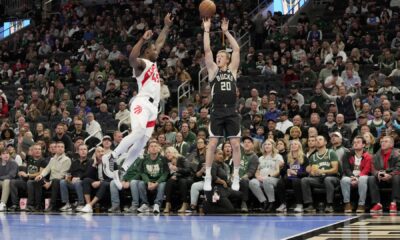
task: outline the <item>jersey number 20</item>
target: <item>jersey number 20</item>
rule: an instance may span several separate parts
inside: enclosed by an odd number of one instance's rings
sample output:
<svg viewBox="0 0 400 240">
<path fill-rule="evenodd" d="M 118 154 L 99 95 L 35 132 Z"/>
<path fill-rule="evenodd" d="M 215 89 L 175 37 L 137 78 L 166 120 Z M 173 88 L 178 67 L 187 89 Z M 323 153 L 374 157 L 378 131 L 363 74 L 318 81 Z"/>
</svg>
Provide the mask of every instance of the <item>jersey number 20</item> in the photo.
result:
<svg viewBox="0 0 400 240">
<path fill-rule="evenodd" d="M 230 91 L 231 89 L 231 83 L 229 82 L 221 82 L 221 90 L 224 91 Z"/>
</svg>

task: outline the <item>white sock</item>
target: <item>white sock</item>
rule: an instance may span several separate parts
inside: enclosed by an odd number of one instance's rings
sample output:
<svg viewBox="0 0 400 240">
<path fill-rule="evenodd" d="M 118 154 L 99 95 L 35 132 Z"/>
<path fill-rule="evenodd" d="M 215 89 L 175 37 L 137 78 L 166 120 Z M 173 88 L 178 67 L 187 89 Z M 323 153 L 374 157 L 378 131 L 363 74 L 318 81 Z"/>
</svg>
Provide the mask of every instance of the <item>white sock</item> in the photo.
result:
<svg viewBox="0 0 400 240">
<path fill-rule="evenodd" d="M 235 167 L 237 166 L 234 167 L 233 176 L 238 176 L 239 175 L 239 171 L 240 167 Z"/>
<path fill-rule="evenodd" d="M 206 176 L 210 176 L 211 174 L 211 167 L 206 167 Z"/>
</svg>

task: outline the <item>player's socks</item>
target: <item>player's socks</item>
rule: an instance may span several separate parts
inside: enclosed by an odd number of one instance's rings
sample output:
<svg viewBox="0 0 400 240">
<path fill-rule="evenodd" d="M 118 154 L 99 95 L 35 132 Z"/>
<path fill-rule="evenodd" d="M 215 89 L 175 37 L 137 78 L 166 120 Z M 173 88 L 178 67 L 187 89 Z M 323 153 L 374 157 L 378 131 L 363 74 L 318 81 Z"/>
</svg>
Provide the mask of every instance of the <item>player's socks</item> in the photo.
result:
<svg viewBox="0 0 400 240">
<path fill-rule="evenodd" d="M 240 187 L 239 181 L 240 183 L 239 174 L 239 167 L 236 167 L 235 165 L 233 173 L 232 190 L 237 191 L 239 191 Z"/>
<path fill-rule="evenodd" d="M 210 191 L 212 190 L 211 181 L 212 180 L 211 173 L 211 167 L 206 167 L 206 175 L 204 179 L 204 183 L 203 190 L 206 191 Z"/>
</svg>

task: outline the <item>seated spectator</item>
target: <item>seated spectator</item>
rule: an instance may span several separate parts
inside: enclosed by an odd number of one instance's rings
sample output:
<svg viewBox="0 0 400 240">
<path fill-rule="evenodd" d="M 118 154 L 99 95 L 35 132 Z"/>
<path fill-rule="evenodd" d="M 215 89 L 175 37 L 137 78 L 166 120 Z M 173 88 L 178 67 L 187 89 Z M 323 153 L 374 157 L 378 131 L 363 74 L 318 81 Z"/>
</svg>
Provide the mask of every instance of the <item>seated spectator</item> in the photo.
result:
<svg viewBox="0 0 400 240">
<path fill-rule="evenodd" d="M 343 160 L 343 176 L 340 182 L 343 197 L 343 201 L 345 205 L 344 213 L 350 213 L 353 211 L 353 207 L 350 201 L 351 188 L 357 187 L 359 196 L 358 201 L 357 213 L 365 213 L 365 203 L 367 191 L 368 183 L 368 176 L 370 175 L 371 167 L 372 156 L 365 150 L 365 139 L 361 136 L 356 136 L 353 141 L 353 146 L 350 153 L 345 156 Z"/>
<path fill-rule="evenodd" d="M 209 192 L 205 192 L 206 197 L 206 201 L 204 205 L 204 213 L 233 213 L 235 209 L 233 205 L 231 200 L 241 200 L 241 192 L 235 191 L 230 188 L 229 183 L 229 167 L 224 163 L 223 150 L 217 149 L 215 153 L 215 159 L 212 166 L 211 170 L 212 182 L 212 188 L 213 190 Z"/>
<path fill-rule="evenodd" d="M 280 174 L 280 168 L 284 163 L 282 156 L 278 152 L 276 148 L 274 140 L 267 139 L 264 143 L 262 147 L 263 156 L 259 157 L 259 165 L 257 170 L 255 174 L 255 178 L 250 181 L 249 185 L 250 189 L 257 198 L 262 205 L 264 211 L 271 212 L 275 210 L 275 189 L 279 180 Z M 262 190 L 263 189 L 268 198 L 267 200 Z"/>
<path fill-rule="evenodd" d="M 181 131 L 184 141 L 190 145 L 188 146 L 192 146 L 194 143 L 196 139 L 196 134 L 191 131 L 190 132 L 189 124 L 187 122 L 183 122 L 181 127 Z"/>
<path fill-rule="evenodd" d="M 136 213 L 139 206 L 139 194 L 138 189 L 133 186 L 137 186 L 137 181 L 140 180 L 140 170 L 142 163 L 143 159 L 139 158 L 129 167 L 126 173 L 123 177 L 122 182 L 122 189 L 130 189 L 131 193 L 132 200 L 130 208 L 124 210 L 124 212 L 129 213 Z M 111 204 L 112 204 L 110 209 L 108 209 L 108 212 L 117 213 L 121 211 L 120 200 L 120 193 L 113 179 L 110 184 Z"/>
<path fill-rule="evenodd" d="M 291 65 L 289 65 L 287 69 L 284 73 L 283 78 L 283 83 L 285 87 L 288 87 L 289 85 L 300 81 L 300 78 L 294 70 L 293 66 Z"/>
<path fill-rule="evenodd" d="M 74 122 L 73 126 L 73 130 L 69 133 L 69 135 L 73 142 L 75 142 L 77 138 L 87 139 L 86 138 L 90 135 L 87 132 L 83 130 L 83 121 L 80 119 L 75 119 Z"/>
<path fill-rule="evenodd" d="M 394 95 L 396 95 L 400 93 L 400 90 L 395 86 L 393 86 L 392 79 L 391 77 L 390 77 L 385 78 L 385 79 L 383 87 L 379 88 L 378 92 L 376 93 L 379 95 L 383 95 L 381 94 L 387 95 L 389 99 L 392 99 Z"/>
<path fill-rule="evenodd" d="M 301 179 L 309 174 L 305 171 L 308 165 L 308 159 L 303 152 L 302 143 L 297 140 L 292 140 L 290 144 L 287 162 L 283 168 L 286 171 L 283 178 L 279 179 L 277 186 L 278 199 L 280 200 L 281 204 L 276 210 L 278 212 L 287 212 L 286 195 L 286 189 L 292 186 L 294 193 L 296 200 L 296 206 L 294 210 L 296 212 L 303 212 L 303 202 L 301 184 Z"/>
<path fill-rule="evenodd" d="M 346 62 L 347 60 L 347 56 L 345 52 L 343 51 L 339 51 L 338 47 L 335 45 L 333 45 L 331 49 L 331 53 L 330 53 L 325 57 L 324 62 L 326 64 L 330 61 L 336 61 L 336 58 L 340 56 L 342 57 L 343 62 Z"/>
<path fill-rule="evenodd" d="M 66 153 L 71 153 L 75 150 L 73 148 L 73 144 L 72 140 L 69 135 L 66 134 L 65 125 L 65 124 L 60 122 L 59 124 L 58 122 L 56 129 L 56 133 L 53 138 L 52 140 L 56 142 L 58 142 L 60 141 L 64 143 Z"/>
<path fill-rule="evenodd" d="M 254 151 L 254 143 L 252 137 L 242 137 L 243 145 L 243 150 L 241 154 L 241 164 L 245 167 L 239 169 L 240 185 L 240 191 L 242 194 L 241 212 L 248 212 L 247 202 L 249 197 L 249 183 L 251 179 L 255 177 L 255 174 L 258 167 L 259 161 L 257 156 Z M 228 165 L 233 167 L 233 162 Z"/>
<path fill-rule="evenodd" d="M 193 212 L 197 210 L 198 200 L 200 193 L 203 189 L 205 172 L 205 164 L 206 146 L 206 142 L 205 138 L 198 138 L 196 144 L 196 148 L 187 158 L 190 164 L 192 171 L 193 179 L 194 183 L 191 185 L 190 194 L 190 210 Z"/>
<path fill-rule="evenodd" d="M 0 205 L 0 212 L 8 211 L 7 210 L 7 205 L 8 199 L 10 195 L 10 181 L 16 177 L 18 169 L 18 166 L 16 162 L 12 161 L 10 161 L 10 155 L 8 151 L 2 148 L 1 152 L 1 156 L 0 175 L 0 186 L 2 190 L 1 194 Z"/>
<path fill-rule="evenodd" d="M 326 200 L 327 204 L 325 208 L 325 212 L 332 213 L 334 210 L 332 204 L 333 204 L 334 196 L 335 186 L 339 185 L 338 170 L 339 172 L 339 162 L 338 158 L 336 154 L 333 150 L 326 148 L 327 142 L 324 136 L 319 135 L 317 138 L 316 148 L 317 146 L 317 152 L 309 157 L 309 165 L 307 168 L 307 172 L 311 176 L 302 178 L 301 183 L 304 204 L 309 205 L 303 210 L 306 212 L 314 212 L 316 211 L 313 205 L 312 188 L 318 187 L 326 189 Z"/>
<path fill-rule="evenodd" d="M 20 204 L 19 194 L 23 192 L 27 192 L 28 199 L 27 200 L 27 205 L 25 210 L 29 212 L 41 209 L 42 195 L 37 192 L 34 192 L 34 178 L 39 175 L 42 170 L 46 167 L 47 163 L 42 155 L 42 147 L 38 144 L 34 144 L 30 149 L 29 154 L 26 159 L 27 166 L 21 167 L 17 175 L 17 179 L 12 179 L 10 183 L 11 202 L 12 204 L 10 211 L 14 211 L 19 210 L 19 202 Z"/>
<path fill-rule="evenodd" d="M 188 198 L 190 185 L 192 180 L 191 175 L 191 169 L 188 161 L 183 157 L 179 153 L 174 147 L 167 147 L 165 151 L 165 156 L 168 162 L 169 172 L 169 179 L 167 180 L 165 188 L 166 202 L 164 213 L 169 213 L 172 209 L 172 195 L 174 195 L 174 192 L 178 192 L 180 196 L 182 204 L 181 208 L 178 211 L 178 213 L 185 213 L 189 207 L 189 203 Z"/>
<path fill-rule="evenodd" d="M 73 210 L 69 200 L 69 189 L 74 189 L 76 193 L 77 197 L 77 202 L 76 211 L 80 211 L 84 206 L 84 198 L 83 194 L 82 181 L 86 176 L 89 167 L 93 164 L 88 158 L 88 148 L 85 144 L 81 144 L 78 148 L 78 152 L 79 156 L 78 159 L 73 159 L 71 166 L 65 178 L 60 181 L 60 185 L 61 199 L 64 206 L 60 208 L 60 211 L 67 212 Z"/>
<path fill-rule="evenodd" d="M 181 132 L 177 132 L 175 136 L 175 140 L 174 147 L 176 148 L 180 155 L 185 156 L 187 156 L 189 153 L 190 146 L 183 138 L 183 134 Z"/>
<path fill-rule="evenodd" d="M 323 36 L 322 33 L 322 31 L 317 28 L 319 27 L 315 24 L 312 24 L 311 29 L 308 33 L 307 37 L 307 41 L 311 42 L 313 40 L 321 41 Z"/>
<path fill-rule="evenodd" d="M 148 154 L 144 157 L 140 171 L 141 180 L 137 181 L 137 184 L 133 186 L 134 190 L 139 192 L 139 197 L 142 204 L 137 210 L 137 211 L 142 213 L 150 211 L 148 198 L 147 191 L 156 191 L 156 199 L 154 200 L 153 211 L 155 213 L 160 213 L 160 207 L 162 204 L 164 193 L 165 186 L 168 175 L 168 165 L 166 159 L 160 155 L 160 147 L 157 142 L 153 140 L 149 142 L 148 149 Z"/>
<path fill-rule="evenodd" d="M 384 136 L 380 141 L 381 148 L 376 153 L 373 158 L 372 162 L 372 166 L 371 175 L 368 179 L 368 188 L 370 193 L 371 201 L 373 206 L 370 210 L 371 213 L 377 213 L 382 212 L 383 207 L 381 203 L 380 189 L 384 187 L 391 187 L 391 201 L 389 209 L 390 213 L 397 213 L 397 202 L 400 202 L 400 178 L 398 166 L 399 166 L 399 150 L 394 147 L 394 139 L 390 136 Z"/>
<path fill-rule="evenodd" d="M 65 178 L 69 169 L 71 165 L 71 159 L 65 155 L 65 147 L 64 143 L 60 141 L 56 143 L 56 154 L 50 160 L 48 164 L 39 175 L 35 177 L 34 190 L 34 194 L 38 194 L 42 192 L 42 188 L 49 189 L 51 188 L 51 201 L 49 206 L 44 210 L 47 212 L 52 212 L 56 210 L 57 202 L 60 186 L 60 180 Z M 50 174 L 49 181 L 46 180 L 42 181 L 45 177 Z"/>
<path fill-rule="evenodd" d="M 88 213 L 92 213 L 94 205 L 103 199 L 109 189 L 110 183 L 112 179 L 109 178 L 104 171 L 102 161 L 102 157 L 104 154 L 104 149 L 101 147 L 97 147 L 91 161 L 90 160 L 91 165 L 89 165 L 85 177 L 82 182 L 83 193 L 86 204 L 83 208 L 79 209 L 81 212 Z M 95 197 L 92 200 L 92 191 L 96 191 Z"/>
<path fill-rule="evenodd" d="M 91 136 L 99 140 L 103 139 L 102 138 L 102 130 L 100 124 L 95 120 L 94 115 L 93 113 L 89 113 L 86 115 L 87 121 L 86 126 L 86 130 L 90 136 Z"/>
<path fill-rule="evenodd" d="M 272 58 L 268 57 L 267 56 L 265 64 L 261 70 L 261 74 L 266 75 L 273 74 L 277 74 L 278 69 L 276 65 L 274 65 L 273 60 Z"/>
</svg>

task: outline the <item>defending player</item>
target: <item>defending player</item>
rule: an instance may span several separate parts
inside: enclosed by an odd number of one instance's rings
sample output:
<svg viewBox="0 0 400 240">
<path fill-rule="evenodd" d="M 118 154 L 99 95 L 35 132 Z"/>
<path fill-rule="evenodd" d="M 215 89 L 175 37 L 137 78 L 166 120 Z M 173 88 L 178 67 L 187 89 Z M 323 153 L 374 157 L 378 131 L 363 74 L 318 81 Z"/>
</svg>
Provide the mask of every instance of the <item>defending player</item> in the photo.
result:
<svg viewBox="0 0 400 240">
<path fill-rule="evenodd" d="M 103 156 L 103 162 L 106 166 L 106 171 L 107 175 L 113 175 L 117 188 L 122 189 L 122 185 L 120 179 L 128 168 L 137 158 L 151 136 L 155 126 L 160 98 L 160 79 L 156 63 L 159 53 L 165 42 L 171 26 L 173 22 L 173 18 L 169 12 L 164 19 L 164 26 L 155 43 L 145 43 L 150 40 L 153 34 L 151 30 L 146 31 L 133 48 L 129 57 L 130 64 L 133 69 L 133 76 L 136 77 L 138 86 L 138 94 L 130 106 L 131 122 L 131 133 L 123 139 L 116 149 L 110 154 Z M 127 157 L 119 171 L 112 172 L 115 160 L 128 150 Z M 144 49 L 142 57 L 139 58 L 142 48 Z"/>
<path fill-rule="evenodd" d="M 210 35 L 211 19 L 203 19 L 204 33 L 204 40 L 205 62 L 208 73 L 209 80 L 211 85 L 212 105 L 210 115 L 210 120 L 209 133 L 210 137 L 206 155 L 206 174 L 204 186 L 204 191 L 211 191 L 211 168 L 214 157 L 215 150 L 218 143 L 218 139 L 225 136 L 229 138 L 232 146 L 234 167 L 232 189 L 239 190 L 240 147 L 240 138 L 241 134 L 240 127 L 240 120 L 238 112 L 235 110 L 236 102 L 236 78 L 240 60 L 240 47 L 232 35 L 228 32 L 229 20 L 223 19 L 221 25 L 222 32 L 226 36 L 233 51 L 232 56 L 224 50 L 218 51 L 215 63 L 213 59 L 213 54 L 210 47 Z"/>
</svg>

